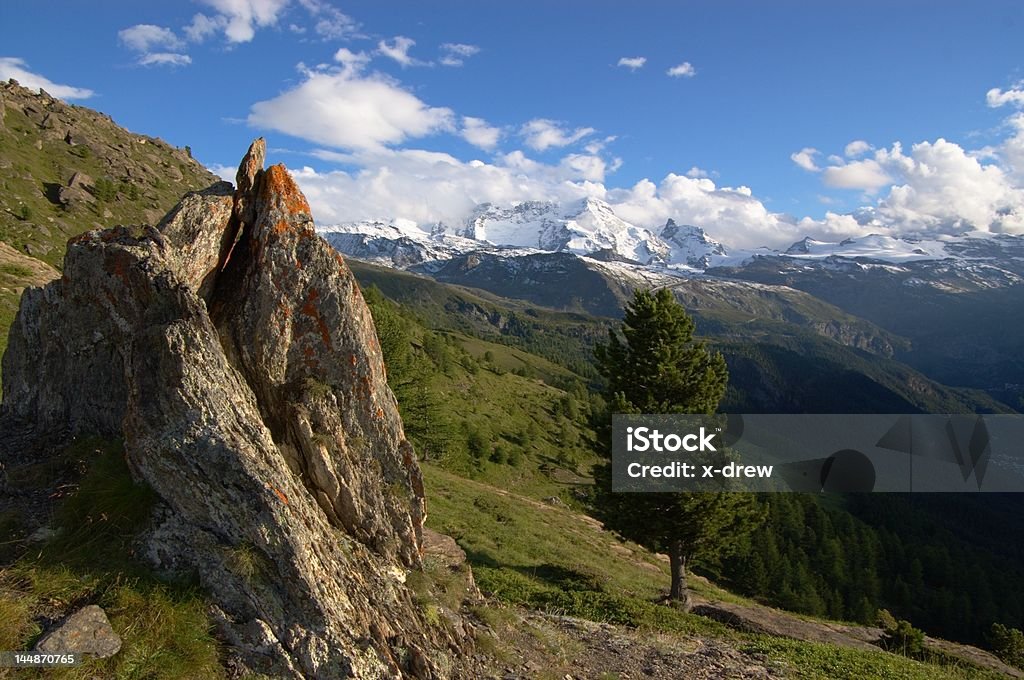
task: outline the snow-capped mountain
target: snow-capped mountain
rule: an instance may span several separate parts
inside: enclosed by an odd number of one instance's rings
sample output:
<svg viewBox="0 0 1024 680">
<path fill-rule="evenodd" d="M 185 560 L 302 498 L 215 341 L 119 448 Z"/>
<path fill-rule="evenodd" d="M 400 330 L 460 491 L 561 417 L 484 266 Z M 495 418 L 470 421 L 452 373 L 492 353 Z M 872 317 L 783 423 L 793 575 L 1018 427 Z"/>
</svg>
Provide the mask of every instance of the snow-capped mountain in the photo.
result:
<svg viewBox="0 0 1024 680">
<path fill-rule="evenodd" d="M 598 199 L 586 198 L 566 205 L 544 201 L 528 201 L 505 207 L 486 202 L 476 207 L 461 225 L 430 224 L 421 226 L 406 220 L 353 222 L 321 228 L 321 234 L 342 252 L 354 257 L 401 268 L 432 262 L 440 263 L 455 256 L 475 251 L 499 252 L 506 256 L 513 254 L 566 253 L 659 268 L 681 269 L 683 273 L 725 263 L 726 248 L 695 225 L 678 225 L 671 219 L 658 231 L 635 225 L 620 218 L 609 204 Z"/>
<path fill-rule="evenodd" d="M 670 248 L 650 230 L 630 224 L 617 216 L 609 204 L 595 198 L 586 198 L 565 206 L 552 202 L 527 201 L 507 208 L 487 203 L 477 207 L 467 220 L 464 227 L 456 231 L 457 235 L 498 246 L 524 247 L 546 252 L 568 252 L 579 255 L 609 252 L 620 258 L 643 264 L 665 263 Z"/>
<path fill-rule="evenodd" d="M 705 269 L 712 265 L 715 256 L 726 257 L 727 253 L 725 247 L 719 242 L 709 237 L 702 228 L 691 225 L 678 226 L 673 219 L 669 219 L 661 230 L 660 237 L 670 248 L 667 264 L 685 265 L 698 269 Z"/>
<path fill-rule="evenodd" d="M 1024 237 L 974 232 L 959 235 L 895 236 L 875 234 L 833 242 L 804 238 L 783 251 L 764 249 L 732 252 L 698 226 L 667 221 L 660 229 L 635 225 L 619 217 L 610 204 L 592 197 L 566 204 L 548 201 L 528 201 L 506 206 L 485 203 L 477 206 L 461 224 L 417 224 L 409 220 L 365 221 L 321 228 L 321 234 L 343 254 L 388 266 L 434 274 L 448 262 L 473 253 L 488 254 L 509 265 L 519 258 L 556 253 L 583 257 L 589 262 L 617 262 L 620 275 L 690 277 L 704 272 L 734 276 L 745 268 L 791 272 L 823 267 L 854 272 L 884 266 L 892 268 L 894 274 L 912 275 L 909 281 L 934 281 L 935 286 L 1006 286 L 1024 282 Z"/>
</svg>

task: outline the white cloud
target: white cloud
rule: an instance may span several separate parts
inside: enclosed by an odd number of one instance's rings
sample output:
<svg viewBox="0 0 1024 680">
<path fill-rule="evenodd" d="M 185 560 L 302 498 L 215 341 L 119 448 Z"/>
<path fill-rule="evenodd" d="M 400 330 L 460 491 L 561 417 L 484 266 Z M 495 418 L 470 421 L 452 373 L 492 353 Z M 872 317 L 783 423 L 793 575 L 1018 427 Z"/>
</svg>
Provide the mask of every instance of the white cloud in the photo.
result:
<svg viewBox="0 0 1024 680">
<path fill-rule="evenodd" d="M 618 60 L 617 66 L 629 68 L 631 71 L 635 71 L 644 66 L 647 60 L 646 57 L 639 56 L 637 57 L 623 57 Z"/>
<path fill-rule="evenodd" d="M 189 55 L 177 53 L 164 53 L 158 52 L 156 53 L 148 53 L 139 58 L 139 64 L 145 66 L 159 65 L 176 66 L 183 66 L 191 64 L 192 61 Z"/>
<path fill-rule="evenodd" d="M 385 40 L 378 41 L 378 53 L 395 61 L 403 67 L 422 65 L 426 64 L 412 57 L 408 53 L 411 48 L 416 44 L 416 40 L 403 36 L 396 36 L 390 44 Z"/>
<path fill-rule="evenodd" d="M 1024 233 L 1024 189 L 1014 183 L 1007 171 L 995 165 L 983 165 L 958 145 L 941 138 L 934 141 L 914 144 L 909 155 L 904 155 L 899 143 L 875 153 L 877 161 L 893 174 L 899 176 L 903 183 L 893 187 L 887 196 L 880 200 L 874 212 L 878 221 L 903 231 L 961 232 L 967 230 Z"/>
<path fill-rule="evenodd" d="M 1019 185 L 1024 184 L 1024 113 L 1017 113 L 1009 118 L 1006 122 L 1010 129 L 1015 131 L 1013 135 L 1005 141 L 999 152 L 1001 156 L 1005 161 L 1009 170 L 1013 172 Z"/>
<path fill-rule="evenodd" d="M 247 120 L 251 126 L 276 130 L 317 143 L 345 149 L 368 149 L 399 143 L 411 137 L 420 137 L 453 128 L 454 115 L 450 109 L 429 106 L 385 76 L 377 75 L 358 77 L 349 72 L 333 70 L 305 70 L 303 83 L 271 99 L 253 104 Z"/>
<path fill-rule="evenodd" d="M 617 136 L 613 135 L 609 135 L 602 139 L 592 140 L 585 144 L 583 148 L 588 154 L 597 155 L 609 144 L 617 139 Z"/>
<path fill-rule="evenodd" d="M 820 170 L 813 158 L 820 153 L 817 149 L 810 147 L 806 147 L 798 151 L 793 153 L 790 157 L 792 161 L 805 170 L 815 172 Z"/>
<path fill-rule="evenodd" d="M 848 164 L 830 166 L 824 169 L 823 178 L 826 185 L 836 188 L 849 189 L 858 189 L 873 192 L 892 182 L 892 179 L 883 167 L 874 158 L 849 162 Z"/>
<path fill-rule="evenodd" d="M 873 148 L 869 143 L 863 140 L 855 140 L 845 145 L 844 154 L 847 158 L 856 158 L 872 150 Z"/>
<path fill-rule="evenodd" d="M 257 28 L 263 28 L 276 24 L 278 18 L 288 4 L 288 0 L 199 0 L 219 13 L 216 20 L 222 22 L 224 34 L 229 43 L 243 43 L 251 41 L 254 37 Z"/>
<path fill-rule="evenodd" d="M 273 125 L 308 139 L 323 139 L 345 151 L 317 150 L 316 157 L 356 167 L 354 171 L 319 172 L 306 167 L 296 174 L 321 224 L 350 220 L 403 218 L 422 223 L 460 224 L 474 206 L 485 201 L 505 205 L 527 200 L 571 201 L 588 195 L 607 200 L 621 217 L 640 226 L 657 229 L 670 217 L 678 222 L 696 224 L 734 248 L 785 247 L 806 235 L 828 241 L 873 233 L 892 234 L 957 233 L 968 230 L 1024 233 L 1024 193 L 1018 168 L 1024 167 L 1024 111 L 1006 120 L 1009 138 L 987 150 L 971 151 L 943 139 L 913 145 L 907 153 L 899 143 L 875 151 L 853 142 L 846 151 L 852 158 L 829 155 L 826 166 L 819 151 L 808 147 L 793 155 L 793 161 L 820 171 L 826 185 L 877 193 L 871 203 L 848 215 L 829 211 L 821 218 L 799 217 L 773 212 L 746 186 L 719 186 L 700 167 L 692 167 L 685 175 L 670 173 L 658 182 L 645 178 L 628 187 L 612 188 L 605 183 L 622 161 L 602 154 L 604 145 L 593 139 L 584 153 L 568 153 L 550 162 L 537 161 L 519 149 L 495 156 L 490 162 L 475 160 L 466 162 L 445 153 L 385 146 L 409 138 L 442 130 L 467 137 L 481 132 L 475 143 L 488 146 L 496 129 L 481 119 L 461 118 L 456 128 L 454 112 L 431 108 L 381 75 L 360 79 L 334 72 L 306 72 L 306 82 L 269 103 L 294 98 L 282 111 L 254 106 L 250 122 L 271 114 L 283 116 Z M 570 145 L 594 133 L 590 128 L 570 129 L 549 119 L 535 119 L 519 129 L 528 146 L 538 151 Z M 368 111 L 406 112 L 399 123 L 360 118 Z M 344 121 L 329 121 L 339 105 L 349 107 Z M 405 103 L 396 107 L 389 99 L 395 95 Z M 827 205 L 835 199 L 824 195 L 818 200 Z M 374 144 L 360 144 L 357 139 L 374 139 Z"/>
<path fill-rule="evenodd" d="M 461 136 L 468 142 L 473 145 L 485 150 L 491 150 L 495 148 L 500 140 L 501 132 L 500 128 L 491 126 L 484 120 L 480 118 L 470 117 L 462 117 L 462 123 Z"/>
<path fill-rule="evenodd" d="M 154 48 L 164 48 L 172 50 L 180 49 L 182 42 L 173 31 L 167 28 L 150 24 L 138 24 L 122 30 L 118 34 L 119 40 L 127 47 L 139 52 L 149 52 Z"/>
<path fill-rule="evenodd" d="M 447 66 L 454 67 L 463 66 L 465 59 L 473 56 L 480 52 L 480 47 L 475 45 L 459 43 L 445 43 L 441 45 L 442 55 L 440 59 L 440 64 Z"/>
<path fill-rule="evenodd" d="M 347 75 L 355 75 L 362 71 L 365 66 L 371 60 L 371 56 L 363 52 L 353 52 L 347 48 L 342 47 L 338 49 L 334 56 L 335 61 L 339 62 L 342 66 L 342 72 Z"/>
<path fill-rule="evenodd" d="M 309 12 L 314 21 L 314 30 L 322 39 L 336 39 L 354 36 L 359 31 L 359 23 L 327 2 L 320 0 L 299 0 L 300 4 Z"/>
<path fill-rule="evenodd" d="M 600 163 L 580 155 L 569 155 L 555 165 L 543 164 L 528 158 L 520 151 L 510 152 L 491 164 L 477 160 L 463 162 L 447 154 L 411 149 L 379 149 L 351 154 L 321 153 L 316 155 L 359 166 L 356 172 L 335 171 L 319 172 L 307 167 L 294 172 L 299 185 L 309 200 L 318 225 L 367 219 L 402 218 L 421 223 L 444 222 L 450 225 L 460 223 L 477 204 L 485 202 L 507 205 L 527 200 L 548 200 L 571 201 L 588 195 L 601 196 L 606 192 L 602 185 L 590 180 L 603 172 Z"/>
<path fill-rule="evenodd" d="M 1024 81 L 1020 81 L 1008 90 L 1004 91 L 999 88 L 993 88 L 988 91 L 986 95 L 986 100 L 989 107 L 1000 107 L 1008 104 L 1019 107 L 1024 106 Z"/>
<path fill-rule="evenodd" d="M 91 97 L 96 93 L 90 89 L 55 83 L 42 75 L 28 71 L 28 65 L 23 59 L 16 57 L 0 57 L 0 81 L 6 81 L 12 78 L 18 81 L 22 86 L 32 90 L 43 89 L 51 95 L 64 100 L 86 99 Z"/>
<path fill-rule="evenodd" d="M 685 61 L 680 64 L 670 68 L 666 73 L 672 77 L 684 77 L 689 78 L 696 75 L 696 69 L 690 62 Z"/>
<path fill-rule="evenodd" d="M 184 42 L 169 28 L 149 24 L 140 24 L 121 30 L 118 34 L 120 42 L 125 46 L 139 53 L 137 64 L 144 66 L 184 66 L 191 63 L 191 57 L 181 52 Z M 191 36 L 206 35 L 209 31 L 208 18 L 201 14 L 197 14 L 185 29 L 186 35 Z"/>
<path fill-rule="evenodd" d="M 574 143 L 594 133 L 595 129 L 588 127 L 581 127 L 570 132 L 562 127 L 561 123 L 548 119 L 533 119 L 522 126 L 520 131 L 525 139 L 527 145 L 537 151 L 543 151 L 552 147 L 563 147 Z"/>
<path fill-rule="evenodd" d="M 210 17 L 202 13 L 196 13 L 191 22 L 183 28 L 184 33 L 190 41 L 199 43 L 204 41 L 225 27 L 227 23 L 225 18 L 221 16 Z"/>
</svg>

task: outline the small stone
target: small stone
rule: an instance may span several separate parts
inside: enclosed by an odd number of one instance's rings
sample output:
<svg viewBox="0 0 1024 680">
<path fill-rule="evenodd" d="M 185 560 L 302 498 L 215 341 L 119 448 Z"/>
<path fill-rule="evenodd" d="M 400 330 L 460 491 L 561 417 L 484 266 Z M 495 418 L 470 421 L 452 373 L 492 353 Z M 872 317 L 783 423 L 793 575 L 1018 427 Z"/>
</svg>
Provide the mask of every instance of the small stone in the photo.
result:
<svg viewBox="0 0 1024 680">
<path fill-rule="evenodd" d="M 120 650 L 122 643 L 121 639 L 113 630 L 103 609 L 96 605 L 89 605 L 79 610 L 66 619 L 61 625 L 43 637 L 36 645 L 36 651 L 56 654 L 72 652 L 90 654 L 100 658 L 106 658 L 114 655 Z"/>
<path fill-rule="evenodd" d="M 41 527 L 29 536 L 27 540 L 31 543 L 41 543 L 49 540 L 57 535 L 57 531 L 49 527 Z"/>
</svg>

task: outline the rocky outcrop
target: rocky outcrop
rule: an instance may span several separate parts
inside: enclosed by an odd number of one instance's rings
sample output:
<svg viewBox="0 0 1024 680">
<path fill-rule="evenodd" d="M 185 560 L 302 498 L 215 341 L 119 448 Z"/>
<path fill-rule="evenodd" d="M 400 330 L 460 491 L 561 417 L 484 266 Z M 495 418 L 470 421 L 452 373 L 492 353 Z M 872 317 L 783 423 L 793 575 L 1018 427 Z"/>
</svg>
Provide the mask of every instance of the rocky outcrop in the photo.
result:
<svg viewBox="0 0 1024 680">
<path fill-rule="evenodd" d="M 3 421 L 47 435 L 123 434 L 129 466 L 164 500 L 140 550 L 159 570 L 197 573 L 215 605 L 213 613 L 225 639 L 251 670 L 277 676 L 332 678 L 445 677 L 469 642 L 464 627 L 430 625 L 403 583 L 407 570 L 419 568 L 424 505 L 422 478 L 390 392 L 372 320 L 348 267 L 332 248 L 316 236 L 308 204 L 282 165 L 263 169 L 264 142 L 257 139 L 242 162 L 235 191 L 225 182 L 186 197 L 158 226 L 91 231 L 70 241 L 61 280 L 25 292 L 3 363 Z"/>
</svg>

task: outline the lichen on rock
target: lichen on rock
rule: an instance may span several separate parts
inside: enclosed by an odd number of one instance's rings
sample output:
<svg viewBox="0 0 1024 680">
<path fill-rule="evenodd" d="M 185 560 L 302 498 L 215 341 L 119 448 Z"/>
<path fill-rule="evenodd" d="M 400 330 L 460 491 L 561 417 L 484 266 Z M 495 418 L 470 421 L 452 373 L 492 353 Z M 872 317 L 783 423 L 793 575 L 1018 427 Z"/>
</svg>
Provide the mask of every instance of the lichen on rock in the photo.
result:
<svg viewBox="0 0 1024 680">
<path fill-rule="evenodd" d="M 454 658 L 471 644 L 464 628 L 430 626 L 395 570 L 419 568 L 425 505 L 422 478 L 387 382 L 372 319 L 345 261 L 315 233 L 308 204 L 283 165 L 263 169 L 264 142 L 255 141 L 242 162 L 235 192 L 225 183 L 186 197 L 154 228 L 117 228 L 87 233 L 69 242 L 62 279 L 25 292 L 3 363 L 3 423 L 51 436 L 123 435 L 132 473 L 152 487 L 163 501 L 141 550 L 159 570 L 197 573 L 212 602 L 224 638 L 252 671 L 295 677 L 442 677 L 452 672 Z"/>
</svg>

